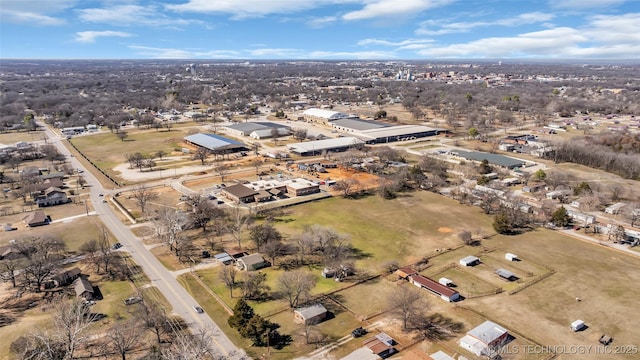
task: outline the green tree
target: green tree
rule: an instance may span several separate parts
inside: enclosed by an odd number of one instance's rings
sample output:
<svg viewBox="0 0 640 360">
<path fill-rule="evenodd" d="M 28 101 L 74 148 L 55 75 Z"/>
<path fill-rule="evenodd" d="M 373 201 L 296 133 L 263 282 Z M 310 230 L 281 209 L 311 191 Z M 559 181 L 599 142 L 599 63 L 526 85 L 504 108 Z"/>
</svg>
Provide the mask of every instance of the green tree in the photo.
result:
<svg viewBox="0 0 640 360">
<path fill-rule="evenodd" d="M 483 159 L 479 167 L 479 172 L 482 174 L 487 174 L 492 172 L 493 170 L 487 159 Z"/>
<path fill-rule="evenodd" d="M 387 116 L 387 112 L 384 110 L 380 110 L 376 112 L 374 116 L 374 119 L 379 119 L 388 117 Z"/>
<path fill-rule="evenodd" d="M 568 226 L 571 222 L 571 218 L 568 213 L 564 206 L 562 206 L 556 210 L 552 213 L 551 220 L 552 223 L 556 226 L 560 227 L 564 227 Z"/>
<path fill-rule="evenodd" d="M 510 234 L 513 232 L 512 228 L 511 217 L 505 211 L 501 211 L 494 216 L 494 220 L 492 225 L 495 231 L 500 234 Z"/>
<path fill-rule="evenodd" d="M 473 127 L 468 130 L 469 137 L 474 138 L 478 136 L 479 135 L 479 131 L 474 127 Z"/>
<path fill-rule="evenodd" d="M 255 315 L 253 308 L 248 305 L 244 299 L 239 299 L 236 303 L 233 311 L 233 315 L 228 319 L 228 323 L 232 328 L 236 328 L 239 332 Z"/>
<path fill-rule="evenodd" d="M 580 184 L 573 189 L 573 193 L 575 196 L 579 196 L 584 194 L 588 194 L 592 192 L 592 190 L 589 184 L 585 182 L 581 182 Z"/>
<path fill-rule="evenodd" d="M 253 346 L 263 346 L 267 345 L 268 341 L 269 333 L 274 325 L 271 322 L 256 314 L 239 330 L 241 336 L 251 340 Z"/>
<path fill-rule="evenodd" d="M 534 179 L 538 180 L 539 181 L 543 181 L 546 179 L 547 175 L 545 171 L 541 169 L 538 169 L 534 174 Z"/>
</svg>

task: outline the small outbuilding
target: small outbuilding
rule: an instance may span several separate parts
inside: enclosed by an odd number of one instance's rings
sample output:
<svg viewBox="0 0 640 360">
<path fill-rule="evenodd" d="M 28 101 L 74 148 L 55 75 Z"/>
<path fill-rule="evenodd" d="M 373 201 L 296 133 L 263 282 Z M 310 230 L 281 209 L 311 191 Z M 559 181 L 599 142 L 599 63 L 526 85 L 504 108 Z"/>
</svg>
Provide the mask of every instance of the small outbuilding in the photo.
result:
<svg viewBox="0 0 640 360">
<path fill-rule="evenodd" d="M 571 330 L 575 332 L 583 330 L 586 326 L 583 320 L 577 320 L 571 323 Z"/>
<path fill-rule="evenodd" d="M 408 267 L 401 267 L 396 270 L 395 273 L 398 277 L 398 278 L 406 280 L 411 276 L 417 274 L 417 271 L 412 268 Z"/>
<path fill-rule="evenodd" d="M 442 277 L 437 281 L 441 284 L 445 286 L 449 287 L 453 285 L 453 281 L 447 278 L 443 277 Z"/>
<path fill-rule="evenodd" d="M 430 355 L 429 354 L 430 359 L 437 360 L 455 360 L 455 359 L 444 352 L 442 351 L 437 351 L 437 352 Z"/>
<path fill-rule="evenodd" d="M 497 269 L 495 272 L 498 276 L 508 281 L 514 281 L 518 279 L 518 277 L 513 273 L 505 269 Z"/>
<path fill-rule="evenodd" d="M 505 259 L 509 260 L 510 261 L 518 261 L 520 260 L 516 254 L 508 253 L 505 254 Z"/>
<path fill-rule="evenodd" d="M 468 256 L 461 259 L 459 260 L 459 264 L 465 266 L 475 266 L 479 264 L 480 264 L 480 260 L 478 257 L 472 256 Z"/>
<path fill-rule="evenodd" d="M 214 258 L 220 262 L 225 265 L 229 265 L 229 264 L 233 263 L 234 259 L 228 253 L 224 252 L 222 253 L 221 253 L 214 255 Z"/>
<path fill-rule="evenodd" d="M 389 357 L 397 352 L 394 346 L 396 345 L 396 341 L 384 332 L 381 333 L 372 338 L 363 341 L 363 345 L 369 349 L 372 353 L 384 359 L 385 358 Z"/>
<path fill-rule="evenodd" d="M 319 323 L 326 319 L 327 315 L 327 310 L 323 305 L 318 303 L 310 306 L 299 308 L 294 311 L 294 318 L 297 322 L 308 325 L 315 324 Z"/>
</svg>

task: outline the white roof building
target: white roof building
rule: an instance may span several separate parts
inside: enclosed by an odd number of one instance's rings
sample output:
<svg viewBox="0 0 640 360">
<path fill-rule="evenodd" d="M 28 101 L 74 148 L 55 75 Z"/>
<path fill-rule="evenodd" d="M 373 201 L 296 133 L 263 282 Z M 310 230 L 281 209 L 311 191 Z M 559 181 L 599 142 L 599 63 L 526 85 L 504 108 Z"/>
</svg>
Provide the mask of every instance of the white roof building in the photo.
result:
<svg viewBox="0 0 640 360">
<path fill-rule="evenodd" d="M 508 330 L 490 321 L 486 321 L 468 332 L 464 337 L 460 339 L 459 344 L 462 348 L 468 350 L 478 356 L 485 355 L 489 355 L 494 352 L 505 343 L 508 337 Z"/>
<path fill-rule="evenodd" d="M 352 117 L 352 116 L 347 114 L 331 110 L 320 109 L 316 108 L 311 108 L 304 111 L 302 115 L 308 121 L 325 122 L 329 122 L 335 120 Z"/>
<path fill-rule="evenodd" d="M 310 155 L 322 153 L 324 151 L 343 151 L 353 146 L 358 146 L 364 144 L 363 141 L 354 137 L 340 137 L 340 138 L 320 140 L 305 142 L 295 143 L 287 145 L 288 151 L 301 155 Z"/>
</svg>

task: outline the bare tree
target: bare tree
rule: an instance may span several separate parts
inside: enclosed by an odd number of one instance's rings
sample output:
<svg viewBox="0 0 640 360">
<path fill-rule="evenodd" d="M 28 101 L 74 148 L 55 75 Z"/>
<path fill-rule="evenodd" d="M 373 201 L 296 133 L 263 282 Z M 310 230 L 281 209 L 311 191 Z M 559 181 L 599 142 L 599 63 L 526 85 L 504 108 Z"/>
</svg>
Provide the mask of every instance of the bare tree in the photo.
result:
<svg viewBox="0 0 640 360">
<path fill-rule="evenodd" d="M 266 297 L 267 293 L 270 289 L 266 282 L 266 273 L 258 273 L 248 272 L 243 275 L 242 281 L 242 286 L 241 286 L 243 298 L 248 299 L 262 299 Z"/>
<path fill-rule="evenodd" d="M 17 279 L 18 271 L 20 268 L 20 261 L 15 259 L 3 259 L 0 263 L 0 280 L 7 282 L 11 282 L 13 288 L 17 287 Z"/>
<path fill-rule="evenodd" d="M 193 156 L 194 161 L 195 160 L 199 160 L 201 163 L 201 165 L 205 165 L 205 162 L 208 157 L 210 153 L 209 150 L 203 147 L 199 147 L 195 152 Z"/>
<path fill-rule="evenodd" d="M 277 290 L 279 291 L 280 295 L 286 298 L 291 308 L 297 307 L 301 302 L 305 302 L 309 297 L 311 291 L 317 282 L 317 278 L 314 275 L 307 271 L 299 270 L 289 272 L 285 272 L 277 279 Z"/>
<path fill-rule="evenodd" d="M 158 302 L 143 297 L 143 301 L 134 305 L 133 312 L 133 316 L 138 319 L 145 328 L 152 332 L 158 345 L 162 343 L 164 334 L 170 334 L 172 330 L 169 324 L 169 319 L 164 310 Z"/>
<path fill-rule="evenodd" d="M 87 340 L 87 336 L 86 332 L 91 323 L 96 319 L 96 315 L 91 313 L 89 306 L 85 304 L 82 300 L 75 300 L 71 302 L 62 300 L 55 307 L 56 310 L 53 316 L 53 321 L 56 331 L 56 336 L 60 339 L 60 343 L 64 345 L 65 355 L 64 359 L 73 359 L 75 352 L 80 345 Z"/>
<path fill-rule="evenodd" d="M 225 177 L 229 172 L 229 168 L 227 164 L 223 163 L 219 163 L 218 165 L 214 167 L 214 171 L 219 175 L 221 179 L 221 183 L 225 181 Z"/>
<path fill-rule="evenodd" d="M 473 243 L 473 239 L 472 234 L 471 232 L 467 230 L 464 230 L 459 233 L 458 234 L 459 239 L 466 245 L 470 245 Z"/>
<path fill-rule="evenodd" d="M 237 242 L 238 249 L 242 247 L 241 242 L 242 238 L 242 234 L 252 221 L 251 217 L 243 212 L 239 207 L 232 207 L 227 213 L 228 220 L 227 225 L 227 230 Z"/>
<path fill-rule="evenodd" d="M 210 330 L 201 328 L 194 334 L 185 331 L 175 333 L 171 346 L 162 351 L 162 359 L 171 360 L 200 360 L 204 359 L 221 360 L 233 357 L 233 354 L 228 354 L 228 357 L 222 356 L 215 350 L 214 335 Z"/>
<path fill-rule="evenodd" d="M 107 332 L 107 337 L 109 340 L 109 346 L 116 354 L 120 355 L 122 360 L 126 360 L 126 355 L 140 344 L 140 337 L 142 336 L 142 332 L 137 322 L 133 320 L 125 320 L 127 321 L 116 322 Z"/>
<path fill-rule="evenodd" d="M 147 204 L 157 198 L 158 196 L 152 189 L 146 186 L 142 185 L 136 185 L 132 190 L 132 196 L 137 202 L 141 212 L 144 216 Z"/>
<path fill-rule="evenodd" d="M 271 241 L 281 241 L 282 235 L 279 231 L 270 224 L 266 223 L 267 224 L 258 224 L 253 226 L 250 230 L 250 238 L 256 246 L 258 252 L 260 251 L 260 247 Z"/>
<path fill-rule="evenodd" d="M 347 179 L 338 180 L 334 186 L 335 189 L 342 192 L 344 198 L 350 197 L 355 190 L 359 184 L 358 180 L 353 178 L 345 178 Z"/>
<path fill-rule="evenodd" d="M 220 280 L 222 280 L 230 291 L 230 297 L 233 298 L 233 289 L 236 284 L 236 278 L 238 271 L 235 266 L 223 266 L 218 276 Z"/>
<path fill-rule="evenodd" d="M 397 288 L 390 292 L 387 298 L 387 301 L 392 313 L 396 315 L 402 322 L 404 331 L 408 330 L 408 325 L 411 319 L 424 312 L 428 309 L 428 305 L 421 292 L 416 287 L 405 285 Z"/>
<path fill-rule="evenodd" d="M 53 237 L 32 237 L 20 239 L 14 245 L 19 253 L 25 257 L 24 266 L 20 274 L 24 280 L 24 285 L 36 292 L 40 292 L 43 282 L 57 270 L 63 257 L 64 244 L 59 238 Z"/>
<path fill-rule="evenodd" d="M 124 142 L 124 140 L 128 138 L 129 135 L 128 134 L 126 131 L 118 131 L 116 134 L 119 139 L 123 142 Z"/>
</svg>

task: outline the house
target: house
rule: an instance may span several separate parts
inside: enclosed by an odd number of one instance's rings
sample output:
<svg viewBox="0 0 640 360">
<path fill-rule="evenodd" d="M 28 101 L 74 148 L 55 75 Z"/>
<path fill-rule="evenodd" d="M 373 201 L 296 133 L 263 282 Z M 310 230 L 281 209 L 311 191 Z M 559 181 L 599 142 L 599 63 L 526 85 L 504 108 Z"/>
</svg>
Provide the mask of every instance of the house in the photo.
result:
<svg viewBox="0 0 640 360">
<path fill-rule="evenodd" d="M 20 258 L 24 256 L 17 248 L 11 245 L 6 245 L 8 246 L 0 246 L 0 260 L 15 260 Z"/>
<path fill-rule="evenodd" d="M 577 320 L 571 323 L 571 330 L 575 332 L 583 330 L 586 326 L 583 320 Z"/>
<path fill-rule="evenodd" d="M 74 267 L 74 268 L 63 272 L 53 277 L 54 283 L 58 286 L 63 287 L 61 286 L 66 286 L 71 284 L 77 279 L 81 276 L 81 271 L 78 267 Z"/>
<path fill-rule="evenodd" d="M 294 310 L 294 318 L 296 322 L 301 323 L 306 325 L 310 325 L 319 323 L 326 319 L 327 315 L 327 310 L 323 305 L 318 303 L 319 304 L 315 304 Z"/>
<path fill-rule="evenodd" d="M 255 201 L 255 197 L 258 193 L 258 191 L 252 189 L 242 184 L 237 184 L 229 186 L 222 188 L 222 194 L 229 199 L 239 203 L 249 203 Z"/>
<path fill-rule="evenodd" d="M 495 354 L 499 349 L 503 345 L 508 341 L 509 335 L 506 329 L 490 321 L 486 321 L 468 332 L 464 337 L 459 340 L 459 345 L 463 348 L 478 356 Z"/>
<path fill-rule="evenodd" d="M 369 349 L 372 353 L 382 358 L 386 358 L 392 355 L 398 351 L 393 346 L 397 344 L 395 340 L 385 333 L 381 331 L 381 333 L 372 338 L 363 341 L 363 345 Z"/>
<path fill-rule="evenodd" d="M 432 293 L 439 296 L 442 299 L 449 302 L 452 302 L 460 299 L 460 294 L 456 291 L 429 278 L 423 276 L 419 274 L 414 274 L 409 277 L 409 282 L 418 287 L 427 290 Z"/>
<path fill-rule="evenodd" d="M 514 281 L 518 279 L 518 277 L 513 273 L 505 269 L 500 268 L 502 269 L 497 269 L 495 272 L 498 276 L 508 281 Z"/>
<path fill-rule="evenodd" d="M 519 261 L 518 255 L 510 253 L 506 253 L 504 258 L 510 261 Z"/>
<path fill-rule="evenodd" d="M 81 276 L 74 280 L 73 284 L 77 297 L 82 298 L 86 300 L 92 300 L 94 292 L 92 283 L 85 277 Z"/>
<path fill-rule="evenodd" d="M 270 265 L 260 254 L 256 253 L 257 254 L 253 254 L 246 256 L 241 257 L 237 260 L 237 264 L 240 269 L 247 271 L 253 271 L 258 270 L 262 268 L 267 267 Z"/>
<path fill-rule="evenodd" d="M 428 356 L 434 360 L 455 360 L 455 359 L 444 352 L 443 351 L 439 351 L 437 352 L 432 354 Z"/>
<path fill-rule="evenodd" d="M 236 259 L 249 255 L 246 251 L 236 247 L 234 248 L 230 248 L 224 249 L 227 254 L 234 259 Z"/>
<path fill-rule="evenodd" d="M 620 202 L 618 202 L 605 208 L 605 213 L 614 215 L 619 213 L 622 208 L 626 206 L 626 203 Z"/>
<path fill-rule="evenodd" d="M 459 260 L 459 264 L 465 266 L 474 266 L 480 264 L 480 259 L 474 256 L 468 256 L 464 258 Z"/>
<path fill-rule="evenodd" d="M 36 197 L 36 202 L 39 207 L 43 207 L 55 205 L 63 204 L 67 203 L 71 201 L 67 196 L 65 192 L 55 187 L 51 187 L 44 191 L 44 194 Z"/>
<path fill-rule="evenodd" d="M 44 212 L 40 211 L 36 211 L 29 214 L 22 218 L 22 220 L 25 224 L 26 226 L 31 227 L 35 227 L 39 226 L 46 225 L 50 222 L 50 217 L 45 214 Z"/>
</svg>

